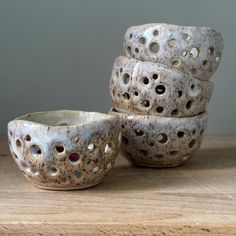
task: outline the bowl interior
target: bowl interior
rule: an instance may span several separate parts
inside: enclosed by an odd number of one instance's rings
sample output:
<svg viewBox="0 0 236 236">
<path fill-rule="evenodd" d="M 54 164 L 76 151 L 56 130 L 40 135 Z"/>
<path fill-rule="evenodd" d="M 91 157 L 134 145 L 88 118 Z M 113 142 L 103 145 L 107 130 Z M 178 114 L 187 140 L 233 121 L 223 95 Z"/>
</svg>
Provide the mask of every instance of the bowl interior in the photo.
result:
<svg viewBox="0 0 236 236">
<path fill-rule="evenodd" d="M 53 126 L 70 126 L 79 125 L 87 123 L 96 121 L 100 121 L 108 118 L 110 115 L 94 112 L 73 111 L 66 110 L 62 110 L 60 111 L 55 111 L 41 112 L 28 114 L 24 116 L 18 118 L 15 120 L 19 120 L 28 121 L 44 125 Z"/>
</svg>

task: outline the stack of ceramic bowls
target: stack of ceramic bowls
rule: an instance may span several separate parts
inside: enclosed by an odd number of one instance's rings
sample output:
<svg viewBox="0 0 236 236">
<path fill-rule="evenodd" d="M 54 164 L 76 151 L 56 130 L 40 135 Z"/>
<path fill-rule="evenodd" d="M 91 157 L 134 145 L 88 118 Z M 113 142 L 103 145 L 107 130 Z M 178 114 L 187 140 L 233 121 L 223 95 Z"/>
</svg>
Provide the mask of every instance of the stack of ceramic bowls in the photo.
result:
<svg viewBox="0 0 236 236">
<path fill-rule="evenodd" d="M 121 116 L 122 142 L 121 150 L 124 156 L 130 160 L 133 164 L 141 166 L 162 167 L 177 166 L 189 160 L 200 146 L 207 123 L 207 105 L 211 97 L 213 90 L 213 84 L 209 79 L 217 69 L 221 59 L 223 47 L 223 40 L 221 34 L 213 29 L 202 27 L 187 27 L 165 24 L 149 24 L 131 27 L 125 33 L 124 44 L 124 55 L 117 58 L 114 63 L 110 84 L 110 92 L 113 102 L 113 108 L 111 113 Z"/>
</svg>

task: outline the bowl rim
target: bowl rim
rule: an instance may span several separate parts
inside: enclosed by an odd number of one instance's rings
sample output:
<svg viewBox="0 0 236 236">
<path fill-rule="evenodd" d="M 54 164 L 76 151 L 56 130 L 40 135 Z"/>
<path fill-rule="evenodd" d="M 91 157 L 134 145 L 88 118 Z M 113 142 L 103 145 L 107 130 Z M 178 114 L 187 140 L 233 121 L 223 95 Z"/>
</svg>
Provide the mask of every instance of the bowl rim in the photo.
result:
<svg viewBox="0 0 236 236">
<path fill-rule="evenodd" d="M 12 120 L 8 123 L 8 129 L 11 124 L 16 123 L 26 124 L 33 125 L 37 125 L 43 127 L 50 127 L 50 129 L 69 128 L 67 127 L 73 128 L 80 127 L 86 125 L 98 123 L 109 122 L 113 122 L 112 121 L 116 122 L 120 119 L 116 116 L 117 115 L 98 112 L 91 111 L 75 110 L 68 110 L 64 109 L 66 110 L 54 110 L 35 112 L 27 113 L 27 114 L 20 116 Z M 54 115 L 55 118 L 57 114 L 62 114 L 64 113 L 70 113 L 77 114 L 78 112 L 78 115 L 82 113 L 82 114 L 90 116 L 93 115 L 99 115 L 94 120 L 90 120 L 81 122 L 78 122 L 78 124 L 66 125 L 49 125 L 45 123 L 41 122 L 33 121 L 25 118 L 31 118 L 29 117 L 34 116 L 39 117 L 47 114 Z"/>
<path fill-rule="evenodd" d="M 191 116 L 176 117 L 172 116 L 165 116 L 153 115 L 137 114 L 133 112 L 131 112 L 127 110 L 118 108 L 114 106 L 110 108 L 109 113 L 109 114 L 119 116 L 119 117 L 123 115 L 123 116 L 127 116 L 127 119 L 137 118 L 141 120 L 142 119 L 147 119 L 151 118 L 152 120 L 155 119 L 165 120 L 170 119 L 176 120 L 181 121 L 179 120 L 196 119 L 200 119 L 204 117 L 207 117 L 207 111 L 205 111 L 199 114 Z M 114 110 L 115 108 L 115 112 Z"/>
<path fill-rule="evenodd" d="M 223 38 L 221 32 L 214 28 L 209 26 L 203 26 L 185 25 L 174 24 L 162 22 L 149 22 L 151 23 L 140 24 L 129 26 L 126 31 L 126 33 L 131 30 L 135 29 L 140 30 L 147 30 L 145 29 L 150 28 L 158 26 L 162 26 L 166 28 L 166 29 L 171 28 L 177 28 L 181 29 L 182 28 L 191 30 L 195 30 L 197 29 L 202 30 L 206 30 L 206 33 L 209 33 L 209 31 L 213 32 L 217 34 L 219 34 L 223 41 Z"/>
</svg>

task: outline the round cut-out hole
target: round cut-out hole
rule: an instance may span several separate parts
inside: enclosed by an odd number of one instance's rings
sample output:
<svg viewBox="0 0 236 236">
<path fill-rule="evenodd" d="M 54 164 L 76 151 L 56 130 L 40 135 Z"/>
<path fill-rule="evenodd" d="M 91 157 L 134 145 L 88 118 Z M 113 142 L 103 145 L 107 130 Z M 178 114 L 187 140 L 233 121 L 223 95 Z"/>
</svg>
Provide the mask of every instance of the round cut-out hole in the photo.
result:
<svg viewBox="0 0 236 236">
<path fill-rule="evenodd" d="M 187 52 L 185 49 L 183 52 L 182 50 L 182 56 L 185 57 L 186 57 L 188 53 Z"/>
<path fill-rule="evenodd" d="M 130 99 L 130 95 L 128 93 L 124 93 L 123 96 L 124 99 L 129 100 Z"/>
<path fill-rule="evenodd" d="M 93 173 L 95 173 L 95 174 L 99 171 L 99 167 L 97 166 L 93 169 Z"/>
<path fill-rule="evenodd" d="M 153 74 L 152 77 L 154 80 L 158 79 L 158 74 Z"/>
<path fill-rule="evenodd" d="M 124 136 L 122 136 L 122 143 L 126 145 L 129 144 L 129 140 Z"/>
<path fill-rule="evenodd" d="M 48 167 L 48 169 L 49 175 L 54 176 L 58 175 L 57 174 L 57 169 L 55 167 L 51 166 L 52 167 Z"/>
<path fill-rule="evenodd" d="M 191 86 L 191 90 L 194 90 L 195 88 L 195 84 L 192 84 Z"/>
<path fill-rule="evenodd" d="M 165 86 L 161 85 L 158 85 L 156 88 L 156 93 L 160 95 L 163 95 L 164 94 L 166 90 Z"/>
<path fill-rule="evenodd" d="M 140 94 L 136 91 L 134 91 L 134 95 L 137 96 Z"/>
<path fill-rule="evenodd" d="M 130 39 L 134 36 L 133 35 L 132 33 L 129 35 Z"/>
<path fill-rule="evenodd" d="M 30 149 L 30 152 L 33 157 L 38 158 L 42 153 L 42 152 L 39 146 L 35 145 L 32 145 Z"/>
<path fill-rule="evenodd" d="M 158 30 L 154 30 L 153 33 L 154 36 L 156 36 L 160 33 L 159 32 Z"/>
<path fill-rule="evenodd" d="M 155 145 L 156 144 L 152 141 L 150 141 L 149 145 L 150 147 L 154 147 Z"/>
<path fill-rule="evenodd" d="M 192 105 L 192 101 L 190 99 L 186 104 L 186 108 L 187 110 L 191 109 Z"/>
<path fill-rule="evenodd" d="M 156 109 L 157 113 L 162 113 L 164 109 L 163 107 L 157 107 Z"/>
<path fill-rule="evenodd" d="M 216 62 L 219 62 L 220 61 L 220 57 L 218 56 L 215 58 Z"/>
<path fill-rule="evenodd" d="M 162 144 L 163 144 L 167 143 L 168 139 L 167 135 L 163 133 L 161 135 L 160 133 L 157 137 L 158 142 Z"/>
<path fill-rule="evenodd" d="M 155 42 L 152 42 L 149 46 L 149 50 L 153 53 L 155 54 L 158 53 L 159 49 L 159 44 Z"/>
<path fill-rule="evenodd" d="M 173 38 L 172 38 L 168 40 L 168 46 L 171 47 L 176 47 L 177 45 L 177 40 Z"/>
<path fill-rule="evenodd" d="M 75 137 L 73 140 L 74 143 L 78 143 L 79 141 L 79 137 Z"/>
<path fill-rule="evenodd" d="M 193 139 L 189 144 L 189 148 L 191 148 L 195 145 L 196 141 Z"/>
<path fill-rule="evenodd" d="M 135 134 L 138 136 L 143 136 L 144 134 L 144 132 L 143 131 L 139 129 L 135 129 Z"/>
<path fill-rule="evenodd" d="M 149 79 L 146 77 L 142 77 L 142 80 L 143 84 L 147 85 L 149 83 Z"/>
<path fill-rule="evenodd" d="M 174 109 L 171 113 L 172 116 L 174 116 L 178 115 L 178 110 L 176 109 Z"/>
<path fill-rule="evenodd" d="M 183 93 L 180 89 L 178 92 L 178 97 L 180 98 L 182 95 Z"/>
<path fill-rule="evenodd" d="M 202 66 L 208 66 L 209 65 L 209 61 L 208 60 L 204 60 L 202 64 L 204 65 Z"/>
<path fill-rule="evenodd" d="M 89 144 L 87 148 L 89 151 L 93 151 L 95 147 L 93 143 L 92 143 L 90 144 Z"/>
<path fill-rule="evenodd" d="M 108 154 L 112 152 L 112 149 L 110 144 L 106 144 L 104 152 L 106 154 Z"/>
<path fill-rule="evenodd" d="M 180 65 L 180 60 L 178 59 L 173 59 L 171 63 L 173 67 L 179 67 Z"/>
<path fill-rule="evenodd" d="M 208 53 L 209 55 L 213 55 L 214 53 L 214 47 L 209 47 L 208 49 Z"/>
<path fill-rule="evenodd" d="M 74 163 L 79 161 L 80 157 L 78 153 L 71 153 L 69 156 L 69 158 L 70 162 Z"/>
<path fill-rule="evenodd" d="M 130 78 L 129 74 L 125 73 L 122 78 L 123 79 L 123 83 L 126 84 L 128 84 Z"/>
<path fill-rule="evenodd" d="M 137 48 L 135 48 L 135 52 L 138 53 L 139 53 L 139 49 Z"/>
<path fill-rule="evenodd" d="M 179 138 L 180 138 L 184 137 L 184 132 L 182 131 L 178 131 L 177 135 L 178 137 Z"/>
<path fill-rule="evenodd" d="M 56 146 L 55 148 L 58 154 L 59 153 L 63 153 L 64 151 L 64 147 L 60 145 Z"/>
<path fill-rule="evenodd" d="M 16 145 L 19 149 L 22 145 L 21 142 L 18 138 L 16 141 Z"/>
<path fill-rule="evenodd" d="M 140 37 L 139 40 L 140 45 L 141 44 L 145 44 L 146 42 L 146 41 L 145 37 Z"/>
<path fill-rule="evenodd" d="M 25 139 L 27 140 L 25 141 L 29 141 L 27 142 L 31 141 L 31 136 L 30 135 L 26 135 Z"/>
<path fill-rule="evenodd" d="M 111 163 L 108 163 L 106 168 L 109 169 L 111 169 L 112 165 Z"/>
<path fill-rule="evenodd" d="M 143 103 L 143 104 L 145 107 L 149 107 L 150 105 L 149 101 L 148 100 L 144 100 Z"/>
<path fill-rule="evenodd" d="M 131 47 L 129 46 L 127 46 L 126 51 L 128 56 L 131 56 Z"/>
<path fill-rule="evenodd" d="M 199 49 L 195 47 L 193 47 L 190 52 L 190 56 L 194 59 L 198 57 L 199 55 Z"/>
<path fill-rule="evenodd" d="M 187 34 L 183 34 L 183 36 L 184 40 L 188 42 L 188 40 L 189 42 L 191 38 L 190 35 Z"/>
</svg>

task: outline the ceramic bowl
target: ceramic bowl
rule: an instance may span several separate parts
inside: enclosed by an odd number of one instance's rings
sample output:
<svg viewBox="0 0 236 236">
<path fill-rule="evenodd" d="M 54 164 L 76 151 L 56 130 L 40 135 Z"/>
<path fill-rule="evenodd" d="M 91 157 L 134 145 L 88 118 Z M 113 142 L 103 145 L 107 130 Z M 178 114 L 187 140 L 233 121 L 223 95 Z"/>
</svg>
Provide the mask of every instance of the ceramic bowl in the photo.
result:
<svg viewBox="0 0 236 236">
<path fill-rule="evenodd" d="M 121 153 L 132 163 L 137 166 L 156 167 L 172 167 L 184 164 L 186 162 L 193 156 L 200 147 L 207 124 L 207 114 L 205 113 L 197 116 L 185 118 L 177 118 L 154 116 L 150 116 L 131 114 L 120 113 L 113 109 L 112 108 L 111 114 L 115 114 L 119 116 L 121 120 L 121 128 L 122 136 Z"/>
<path fill-rule="evenodd" d="M 81 189 L 93 186 L 101 182 L 104 177 L 111 169 L 119 152 L 119 135 L 120 125 L 118 116 L 92 112 L 72 111 L 52 111 L 46 112 L 33 113 L 23 116 L 12 121 L 8 125 L 8 132 L 10 149 L 14 159 L 19 167 L 28 179 L 35 185 L 41 188 L 58 190 Z"/>
<path fill-rule="evenodd" d="M 223 39 L 220 33 L 213 29 L 205 27 L 187 27 L 168 24 L 155 23 L 153 24 L 148 24 L 130 27 L 127 31 L 124 38 L 124 55 L 143 61 L 149 61 L 164 64 L 178 69 L 188 74 L 192 74 L 194 77 L 205 80 L 209 79 L 216 70 L 221 60 L 223 48 Z"/>
<path fill-rule="evenodd" d="M 193 116 L 205 111 L 213 91 L 213 83 L 210 81 L 204 81 L 197 79 L 185 74 L 182 72 L 164 65 L 150 62 L 144 62 L 134 59 L 122 56 L 115 59 L 110 82 L 110 92 L 113 102 L 113 106 L 119 110 L 124 110 L 138 114 L 149 115 L 171 116 L 176 117 Z"/>
</svg>

